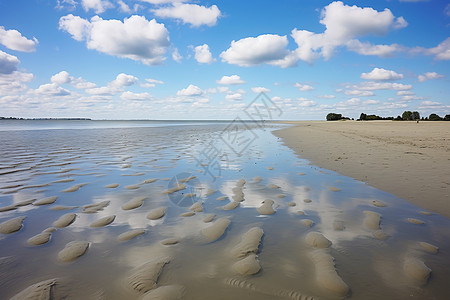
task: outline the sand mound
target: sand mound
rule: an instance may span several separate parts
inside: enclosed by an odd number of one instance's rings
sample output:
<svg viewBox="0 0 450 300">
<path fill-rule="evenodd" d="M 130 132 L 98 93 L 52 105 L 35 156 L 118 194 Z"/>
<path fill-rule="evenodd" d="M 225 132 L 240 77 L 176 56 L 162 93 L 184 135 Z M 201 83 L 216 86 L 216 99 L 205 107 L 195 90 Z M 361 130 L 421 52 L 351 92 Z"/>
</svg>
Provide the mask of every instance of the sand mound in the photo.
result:
<svg viewBox="0 0 450 300">
<path fill-rule="evenodd" d="M 204 216 L 203 221 L 203 222 L 208 223 L 212 221 L 215 217 L 217 215 L 213 214 L 208 214 Z"/>
<path fill-rule="evenodd" d="M 385 203 L 377 200 L 372 200 L 372 204 L 377 207 L 385 207 L 386 205 Z"/>
<path fill-rule="evenodd" d="M 137 208 L 141 206 L 146 198 L 147 197 L 137 197 L 129 201 L 123 205 L 122 204 L 122 209 L 125 210 L 129 210 Z"/>
<path fill-rule="evenodd" d="M 220 201 L 224 201 L 224 200 L 228 199 L 228 196 L 221 196 L 216 199 L 216 200 Z"/>
<path fill-rule="evenodd" d="M 131 185 L 125 186 L 125 189 L 130 190 L 135 190 L 140 188 L 141 187 L 140 184 L 133 184 L 135 185 Z"/>
<path fill-rule="evenodd" d="M 89 242 L 83 241 L 74 241 L 67 244 L 66 244 L 65 248 L 58 253 L 58 257 L 60 261 L 67 262 L 73 261 L 84 254 L 88 248 L 89 246 Z"/>
<path fill-rule="evenodd" d="M 67 213 L 62 216 L 57 220 L 53 223 L 53 226 L 57 228 L 61 228 L 66 227 L 73 223 L 75 220 L 77 216 L 75 213 Z"/>
<path fill-rule="evenodd" d="M 256 254 L 252 253 L 243 259 L 233 264 L 232 269 L 237 273 L 243 275 L 252 275 L 258 273 L 261 268 L 257 259 L 256 258 Z"/>
<path fill-rule="evenodd" d="M 332 256 L 324 250 L 317 250 L 312 253 L 312 260 L 314 261 L 316 273 L 316 280 L 319 285 L 338 296 L 342 297 L 348 294 L 349 290 L 348 286 L 337 273 L 335 269 L 334 260 Z"/>
<path fill-rule="evenodd" d="M 345 227 L 344 224 L 344 222 L 339 220 L 335 220 L 333 223 L 333 229 L 336 231 L 343 231 Z"/>
<path fill-rule="evenodd" d="M 409 257 L 405 259 L 404 268 L 404 269 L 408 276 L 416 281 L 420 284 L 422 285 L 426 284 L 432 270 L 426 266 L 424 262 L 416 258 L 413 258 Z"/>
<path fill-rule="evenodd" d="M 57 283 L 57 279 L 50 279 L 32 285 L 28 287 L 22 291 L 11 298 L 10 300 L 24 300 L 28 299 L 30 300 L 34 299 L 39 300 L 49 300 L 53 299 L 52 293 L 52 289 Z"/>
<path fill-rule="evenodd" d="M 207 239 L 207 242 L 213 242 L 217 240 L 223 235 L 225 231 L 228 227 L 231 222 L 229 219 L 225 218 L 221 218 L 216 221 L 210 226 L 201 230 L 201 234 Z"/>
<path fill-rule="evenodd" d="M 235 187 L 232 189 L 233 193 L 232 199 L 237 202 L 242 202 L 246 199 L 244 197 L 243 188 L 241 187 Z"/>
<path fill-rule="evenodd" d="M 386 240 L 389 236 L 380 229 L 375 231 L 371 234 L 377 239 L 380 240 Z"/>
<path fill-rule="evenodd" d="M 161 241 L 161 244 L 166 245 L 174 245 L 180 242 L 179 241 L 177 238 L 167 238 L 169 239 L 165 239 Z"/>
<path fill-rule="evenodd" d="M 209 196 L 215 193 L 216 192 L 218 191 L 213 189 L 208 189 L 206 193 L 204 194 L 207 196 Z"/>
<path fill-rule="evenodd" d="M 237 187 L 243 187 L 245 185 L 246 181 L 245 179 L 239 179 L 236 184 Z"/>
<path fill-rule="evenodd" d="M 195 212 L 186 212 L 179 215 L 182 217 L 188 217 L 196 215 L 195 214 Z"/>
<path fill-rule="evenodd" d="M 75 206 L 69 206 L 57 205 L 59 206 L 54 206 L 49 209 L 57 211 L 65 210 L 69 210 L 74 209 L 79 207 Z"/>
<path fill-rule="evenodd" d="M 295 207 L 296 205 L 296 203 L 294 202 L 289 202 L 286 204 L 290 207 Z"/>
<path fill-rule="evenodd" d="M 162 207 L 156 208 L 151 210 L 147 216 L 148 219 L 152 220 L 156 220 L 161 218 L 165 215 L 167 208 L 168 207 L 164 206 Z"/>
<path fill-rule="evenodd" d="M 166 286 L 162 286 L 150 291 L 144 295 L 141 299 L 142 300 L 178 300 L 183 298 L 186 291 L 185 287 L 181 285 L 168 285 Z"/>
<path fill-rule="evenodd" d="M 313 201 L 310 199 L 304 199 L 304 201 L 303 199 L 304 203 L 310 203 Z"/>
<path fill-rule="evenodd" d="M 280 189 L 281 187 L 275 184 L 269 184 L 268 187 L 272 189 Z"/>
<path fill-rule="evenodd" d="M 51 196 L 53 197 L 49 197 L 33 202 L 33 205 L 38 206 L 42 205 L 46 205 L 54 203 L 57 199 L 59 197 L 55 196 Z"/>
<path fill-rule="evenodd" d="M 260 183 L 262 181 L 262 177 L 258 176 L 257 176 L 253 178 L 253 183 Z"/>
<path fill-rule="evenodd" d="M 251 253 L 257 254 L 258 250 L 261 239 L 264 233 L 262 229 L 258 227 L 253 227 L 245 233 L 242 237 L 240 242 L 231 250 L 231 254 L 237 258 L 241 258 L 246 256 Z"/>
<path fill-rule="evenodd" d="M 434 254 L 438 253 L 439 249 L 438 247 L 428 243 L 424 242 L 419 242 L 419 244 L 422 248 L 425 251 L 429 253 Z"/>
<path fill-rule="evenodd" d="M 0 233 L 4 234 L 8 234 L 19 231 L 23 226 L 23 220 L 26 218 L 24 217 L 18 217 L 11 219 L 2 223 L 0 223 Z"/>
<path fill-rule="evenodd" d="M 311 227 L 314 223 L 312 220 L 308 219 L 302 219 L 300 222 L 306 227 Z"/>
<path fill-rule="evenodd" d="M 85 213 L 96 213 L 99 211 L 101 211 L 110 204 L 110 201 L 106 200 L 99 203 L 94 204 L 86 205 L 82 207 L 82 212 Z"/>
<path fill-rule="evenodd" d="M 379 226 L 381 215 L 375 212 L 371 211 L 363 211 L 363 212 L 366 216 L 364 220 L 364 223 L 367 228 L 373 230 L 377 230 L 381 228 Z"/>
<path fill-rule="evenodd" d="M 27 244 L 35 246 L 40 245 L 47 243 L 50 240 L 51 236 L 51 232 L 45 231 L 32 237 L 27 240 Z"/>
<path fill-rule="evenodd" d="M 175 186 L 166 190 L 165 190 L 160 193 L 165 194 L 171 194 L 176 192 L 179 191 L 186 189 L 186 185 L 184 184 L 175 184 Z"/>
<path fill-rule="evenodd" d="M 117 239 L 120 241 L 127 241 L 132 239 L 140 235 L 145 234 L 146 230 L 144 229 L 135 229 L 123 233 L 118 236 Z"/>
<path fill-rule="evenodd" d="M 220 207 L 221 209 L 226 210 L 232 210 L 236 208 L 240 205 L 240 202 L 232 201 L 230 202 L 224 206 Z"/>
<path fill-rule="evenodd" d="M 274 201 L 269 199 L 267 199 L 262 202 L 263 204 L 256 210 L 262 215 L 270 215 L 275 213 L 275 211 L 272 206 L 274 203 Z"/>
<path fill-rule="evenodd" d="M 317 232 L 311 232 L 307 234 L 305 238 L 306 242 L 311 246 L 317 248 L 327 248 L 331 245 L 331 241 L 330 241 L 324 236 L 321 233 Z"/>
<path fill-rule="evenodd" d="M 66 192 L 66 193 L 78 191 L 80 188 L 88 184 L 86 183 L 81 183 L 83 184 L 78 184 L 68 188 L 62 191 L 62 192 Z"/>
<path fill-rule="evenodd" d="M 157 287 L 157 281 L 163 269 L 164 265 L 170 262 L 170 258 L 163 258 L 150 261 L 139 266 L 131 270 L 130 274 L 125 280 L 126 285 L 133 290 L 140 293 L 145 293 Z"/>
<path fill-rule="evenodd" d="M 327 186 L 328 190 L 334 192 L 340 191 L 342 190 L 338 188 L 333 186 L 328 186 L 328 188 Z"/>
<path fill-rule="evenodd" d="M 116 188 L 120 185 L 116 183 L 112 183 L 114 184 L 109 184 L 104 187 L 106 188 Z"/>
<path fill-rule="evenodd" d="M 418 219 L 412 218 L 408 218 L 407 220 L 409 223 L 421 225 L 425 223 L 424 221 Z"/>
<path fill-rule="evenodd" d="M 203 212 L 202 202 L 201 204 L 201 202 L 197 202 L 190 206 L 189 209 L 190 211 L 199 212 Z"/>
<path fill-rule="evenodd" d="M 111 215 L 113 216 L 107 216 L 99 219 L 95 221 L 90 224 L 90 227 L 102 227 L 107 225 L 111 223 L 115 220 L 115 215 Z"/>
</svg>

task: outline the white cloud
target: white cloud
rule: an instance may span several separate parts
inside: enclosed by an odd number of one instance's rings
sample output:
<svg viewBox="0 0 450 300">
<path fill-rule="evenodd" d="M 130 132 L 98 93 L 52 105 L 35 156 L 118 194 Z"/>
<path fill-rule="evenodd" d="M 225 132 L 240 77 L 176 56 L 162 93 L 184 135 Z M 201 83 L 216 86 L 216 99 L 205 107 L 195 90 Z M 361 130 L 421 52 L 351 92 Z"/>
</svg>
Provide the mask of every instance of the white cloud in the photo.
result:
<svg viewBox="0 0 450 300">
<path fill-rule="evenodd" d="M 270 89 L 263 87 L 253 87 L 251 88 L 252 92 L 257 93 L 257 94 L 262 92 L 266 93 L 270 93 L 271 91 Z"/>
<path fill-rule="evenodd" d="M 421 82 L 422 82 L 433 79 L 437 79 L 445 77 L 444 75 L 439 74 L 435 72 L 427 72 L 423 74 L 418 76 L 418 81 Z"/>
<path fill-rule="evenodd" d="M 369 80 L 380 81 L 390 81 L 394 80 L 403 79 L 403 74 L 396 73 L 395 71 L 383 69 L 384 68 L 374 68 L 371 72 L 367 73 L 362 73 L 360 77 L 363 79 Z"/>
<path fill-rule="evenodd" d="M 294 86 L 295 87 L 300 91 L 310 91 L 315 89 L 311 86 L 306 84 L 295 83 Z"/>
<path fill-rule="evenodd" d="M 202 6 L 195 4 L 189 4 L 173 3 L 172 6 L 166 7 L 162 7 L 151 10 L 155 15 L 162 18 L 169 18 L 180 19 L 184 23 L 190 24 L 195 27 L 198 27 L 202 25 L 212 26 L 216 25 L 217 21 L 221 14 L 221 13 L 217 6 L 213 5 L 209 7 Z"/>
<path fill-rule="evenodd" d="M 239 77 L 241 76 L 236 75 L 232 75 L 230 76 L 224 76 L 219 80 L 215 81 L 219 84 L 228 85 L 233 85 L 242 84 L 246 82 Z"/>
<path fill-rule="evenodd" d="M 59 86 L 55 83 L 51 83 L 47 84 L 44 84 L 38 87 L 40 88 L 36 89 L 36 93 L 39 94 L 50 96 L 65 96 L 70 95 L 70 91 Z"/>
<path fill-rule="evenodd" d="M 315 97 L 321 98 L 328 99 L 334 99 L 335 97 L 335 95 L 319 95 Z"/>
<path fill-rule="evenodd" d="M 11 29 L 12 30 L 7 30 L 2 26 L 0 26 L 0 43 L 6 47 L 11 50 L 26 52 L 32 52 L 36 50 L 35 48 L 38 43 L 38 41 L 34 36 L 32 40 L 28 39 L 22 35 L 19 31 Z"/>
<path fill-rule="evenodd" d="M 209 64 L 213 62 L 214 60 L 211 53 L 208 45 L 207 44 L 203 44 L 194 48 L 195 54 L 195 59 L 200 63 L 204 63 Z"/>
<path fill-rule="evenodd" d="M 181 2 L 185 2 L 188 0 L 138 0 L 142 2 L 146 2 L 152 4 L 156 4 L 156 5 L 160 4 L 177 3 Z"/>
<path fill-rule="evenodd" d="M 368 42 L 361 42 L 355 39 L 346 43 L 347 49 L 348 49 L 361 55 L 371 56 L 370 55 L 382 57 L 390 57 L 394 56 L 398 52 L 404 51 L 408 48 L 397 44 L 385 45 L 374 45 Z"/>
<path fill-rule="evenodd" d="M 74 0 L 57 0 L 56 8 L 61 10 L 63 9 L 70 10 L 74 10 L 76 7 L 78 3 Z"/>
<path fill-rule="evenodd" d="M 364 82 L 360 84 L 353 86 L 354 89 L 365 90 L 408 90 L 412 89 L 412 85 L 408 85 L 399 83 L 381 82 Z"/>
<path fill-rule="evenodd" d="M 119 10 L 122 12 L 126 13 L 130 13 L 131 11 L 130 7 L 124 2 L 124 1 L 120 0 L 117 2 L 119 6 Z"/>
<path fill-rule="evenodd" d="M 129 86 L 135 84 L 137 81 L 138 83 L 138 78 L 132 75 L 125 74 L 123 73 L 119 73 L 121 74 L 117 75 L 116 79 L 110 83 L 111 85 L 120 87 Z"/>
<path fill-rule="evenodd" d="M 363 8 L 355 6 L 344 5 L 341 1 L 334 1 L 322 10 L 320 23 L 326 26 L 326 30 L 322 33 L 315 33 L 305 30 L 292 30 L 291 35 L 299 47 L 293 53 L 300 59 L 306 62 L 311 63 L 321 56 L 326 60 L 332 56 L 336 47 L 348 45 L 349 49 L 365 55 L 374 55 L 385 56 L 392 53 L 396 47 L 384 45 L 373 45 L 366 43 L 362 43 L 354 38 L 370 35 L 385 35 L 389 30 L 406 27 L 407 23 L 403 17 L 396 18 L 388 8 L 380 12 L 368 7 Z"/>
<path fill-rule="evenodd" d="M 204 92 L 203 90 L 198 87 L 194 85 L 190 84 L 187 88 L 177 91 L 177 96 L 199 96 L 203 94 Z"/>
<path fill-rule="evenodd" d="M 94 13 L 100 14 L 102 13 L 106 10 L 110 8 L 113 8 L 114 6 L 112 3 L 106 0 L 82 0 L 82 2 L 81 3 L 83 8 L 86 12 L 90 10 L 94 10 L 96 12 Z"/>
<path fill-rule="evenodd" d="M 228 100 L 242 100 L 243 98 L 242 94 L 238 93 L 231 93 L 233 94 L 229 94 L 224 97 Z"/>
<path fill-rule="evenodd" d="M 344 95 L 358 96 L 362 97 L 367 96 L 373 96 L 374 94 L 374 93 L 370 91 L 352 90 L 348 90 L 344 92 L 346 94 Z"/>
<path fill-rule="evenodd" d="M 61 84 L 69 83 L 71 80 L 69 73 L 66 71 L 62 71 L 56 74 L 51 77 L 51 81 L 52 83 Z"/>
<path fill-rule="evenodd" d="M 164 84 L 164 82 L 159 80 L 148 78 L 150 79 L 145 79 L 146 83 L 141 84 L 141 87 L 148 88 L 155 87 L 157 83 L 158 84 Z"/>
<path fill-rule="evenodd" d="M 279 65 L 281 60 L 283 60 L 288 54 L 286 47 L 288 44 L 287 36 L 282 36 L 271 34 L 266 34 L 264 35 L 260 35 L 256 37 L 249 37 L 236 41 L 232 40 L 230 48 L 220 54 L 222 60 L 230 64 L 235 64 L 241 66 L 248 66 L 257 65 L 265 63 Z"/>
<path fill-rule="evenodd" d="M 370 100 L 367 100 L 363 101 L 363 104 L 368 105 L 373 105 L 378 104 L 381 102 L 377 100 L 368 99 Z"/>
<path fill-rule="evenodd" d="M 70 33 L 75 40 L 80 41 L 86 41 L 87 48 L 111 55 L 127 58 L 138 61 L 142 61 L 144 64 L 151 65 L 161 64 L 165 60 L 164 56 L 170 44 L 168 31 L 163 24 L 157 23 L 155 19 L 147 21 L 145 17 L 134 15 L 128 18 L 125 18 L 123 22 L 114 19 L 110 20 L 104 20 L 96 15 L 89 21 L 70 14 L 61 18 L 59 22 L 59 28 Z"/>
<path fill-rule="evenodd" d="M 432 101 L 426 100 L 428 101 L 422 101 L 420 105 L 423 106 L 438 106 L 443 104 L 441 103 Z"/>
<path fill-rule="evenodd" d="M 428 55 L 434 55 L 434 59 L 437 60 L 450 60 L 450 37 L 441 42 L 438 46 L 431 48 L 416 47 L 410 51 L 414 54 L 417 53 Z"/>
<path fill-rule="evenodd" d="M 405 90 L 403 91 L 398 91 L 396 94 L 400 96 L 410 95 L 414 95 L 414 93 L 410 91 Z"/>
<path fill-rule="evenodd" d="M 221 93 L 229 93 L 230 91 L 229 87 L 225 86 L 221 86 L 217 87 L 218 92 Z"/>
<path fill-rule="evenodd" d="M 141 93 L 134 93 L 130 91 L 126 91 L 121 94 L 120 98 L 124 100 L 137 100 L 141 101 L 144 100 L 148 100 L 152 98 L 152 97 L 149 93 L 145 92 Z"/>
<path fill-rule="evenodd" d="M 183 58 L 180 54 L 177 48 L 174 48 L 173 52 L 172 50 L 172 59 L 177 62 L 180 63 Z"/>
<path fill-rule="evenodd" d="M 10 74 L 17 70 L 17 66 L 20 62 L 18 58 L 17 57 L 4 52 L 0 50 L 0 74 Z"/>
<path fill-rule="evenodd" d="M 297 99 L 297 104 L 295 105 L 298 105 L 300 107 L 309 107 L 316 106 L 317 103 L 315 101 L 304 98 L 297 98 L 296 101 Z"/>
<path fill-rule="evenodd" d="M 70 84 L 76 88 L 79 89 L 91 89 L 96 87 L 96 84 L 87 81 L 80 77 L 76 78 L 72 76 L 66 71 L 61 71 L 51 77 L 51 82 L 57 84 L 61 85 L 62 84 Z"/>
</svg>

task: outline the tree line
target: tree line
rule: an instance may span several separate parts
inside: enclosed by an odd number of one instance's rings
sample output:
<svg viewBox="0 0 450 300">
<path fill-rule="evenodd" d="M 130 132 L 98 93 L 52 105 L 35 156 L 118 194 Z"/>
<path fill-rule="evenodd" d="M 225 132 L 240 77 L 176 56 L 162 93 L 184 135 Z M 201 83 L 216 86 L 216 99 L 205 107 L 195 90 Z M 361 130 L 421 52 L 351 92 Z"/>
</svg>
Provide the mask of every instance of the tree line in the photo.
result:
<svg viewBox="0 0 450 300">
<path fill-rule="evenodd" d="M 362 113 L 357 121 L 383 120 L 407 121 L 416 121 L 420 120 L 425 121 L 450 121 L 450 114 L 445 115 L 444 117 L 440 117 L 440 116 L 434 113 L 431 114 L 427 117 L 421 117 L 419 112 L 415 111 L 411 112 L 412 111 L 404 111 L 400 117 L 400 115 L 395 118 L 393 117 L 381 117 L 377 115 L 373 114 L 368 114 Z M 326 121 L 350 120 L 350 117 L 345 117 L 341 114 L 333 113 L 329 113 L 326 117 Z M 351 120 L 354 120 L 353 117 Z"/>
</svg>

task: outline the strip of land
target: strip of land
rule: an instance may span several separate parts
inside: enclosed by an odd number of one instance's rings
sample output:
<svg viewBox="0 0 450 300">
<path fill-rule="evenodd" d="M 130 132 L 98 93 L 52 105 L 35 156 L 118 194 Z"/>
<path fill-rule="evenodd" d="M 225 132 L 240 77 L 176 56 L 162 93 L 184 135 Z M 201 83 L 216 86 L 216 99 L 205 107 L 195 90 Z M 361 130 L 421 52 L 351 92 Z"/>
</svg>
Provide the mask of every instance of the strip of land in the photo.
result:
<svg viewBox="0 0 450 300">
<path fill-rule="evenodd" d="M 276 136 L 282 138 L 285 144 L 296 152 L 299 157 L 307 159 L 316 165 L 365 182 L 372 186 L 395 195 L 423 208 L 440 214 L 450 218 L 450 122 L 423 122 L 371 121 L 367 122 L 345 121 L 328 122 L 324 121 L 300 121 L 296 122 L 286 122 L 295 126 L 273 132 Z"/>
</svg>

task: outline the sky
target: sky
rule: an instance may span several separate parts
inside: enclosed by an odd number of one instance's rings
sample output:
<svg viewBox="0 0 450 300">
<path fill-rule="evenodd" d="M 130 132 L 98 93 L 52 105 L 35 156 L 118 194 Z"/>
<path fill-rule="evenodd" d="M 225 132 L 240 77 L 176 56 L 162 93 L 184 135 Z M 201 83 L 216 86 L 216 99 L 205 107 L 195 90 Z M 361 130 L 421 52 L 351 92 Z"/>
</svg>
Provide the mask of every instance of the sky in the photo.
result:
<svg viewBox="0 0 450 300">
<path fill-rule="evenodd" d="M 442 116 L 450 113 L 450 1 L 430 0 L 327 1 L 317 0 L 243 1 L 143 0 L 0 0 L 0 116 L 32 118 L 78 117 L 100 119 L 233 119 L 244 111 L 262 91 L 280 113 L 270 118 L 294 120 L 322 120 L 331 112 L 357 119 L 361 113 L 396 117 L 406 110 L 417 111 L 424 117 L 434 112 Z"/>
</svg>

